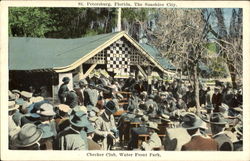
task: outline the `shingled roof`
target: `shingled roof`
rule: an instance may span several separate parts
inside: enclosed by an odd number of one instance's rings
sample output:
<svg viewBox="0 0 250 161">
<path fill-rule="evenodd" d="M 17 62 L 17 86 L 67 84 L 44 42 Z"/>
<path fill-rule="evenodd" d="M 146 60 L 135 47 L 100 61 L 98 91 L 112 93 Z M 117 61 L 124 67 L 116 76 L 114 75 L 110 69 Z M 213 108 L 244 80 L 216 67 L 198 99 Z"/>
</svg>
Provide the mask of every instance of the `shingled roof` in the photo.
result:
<svg viewBox="0 0 250 161">
<path fill-rule="evenodd" d="M 124 36 L 127 39 L 147 57 L 162 70 L 173 69 L 173 68 L 167 61 L 161 60 L 155 57 L 155 53 L 142 46 L 134 40 L 124 32 L 114 32 L 116 33 L 103 34 L 94 36 L 90 36 L 82 38 L 70 39 L 59 39 L 41 38 L 37 38 L 9 37 L 9 70 L 37 70 L 41 69 L 46 70 L 53 70 L 57 72 L 65 72 L 73 69 L 83 63 L 96 54 L 107 47 L 114 42 Z"/>
</svg>

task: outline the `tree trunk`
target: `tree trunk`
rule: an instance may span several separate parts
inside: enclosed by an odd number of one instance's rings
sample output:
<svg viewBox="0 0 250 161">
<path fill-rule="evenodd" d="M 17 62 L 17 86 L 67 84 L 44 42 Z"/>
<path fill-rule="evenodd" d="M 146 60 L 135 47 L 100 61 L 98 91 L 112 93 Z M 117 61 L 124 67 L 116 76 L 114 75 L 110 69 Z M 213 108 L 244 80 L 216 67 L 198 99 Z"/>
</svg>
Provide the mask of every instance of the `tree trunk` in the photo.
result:
<svg viewBox="0 0 250 161">
<path fill-rule="evenodd" d="M 200 107 L 199 92 L 199 87 L 198 72 L 198 63 L 196 63 L 194 67 L 194 74 L 193 72 L 194 76 L 194 81 L 193 79 L 194 83 L 195 97 L 196 106 L 197 112 L 196 110 L 197 115 L 200 115 Z"/>
<path fill-rule="evenodd" d="M 227 64 L 228 66 L 231 79 L 233 88 L 237 88 L 236 79 L 236 75 L 235 68 L 233 64 L 228 61 L 230 60 L 227 60 Z"/>
</svg>

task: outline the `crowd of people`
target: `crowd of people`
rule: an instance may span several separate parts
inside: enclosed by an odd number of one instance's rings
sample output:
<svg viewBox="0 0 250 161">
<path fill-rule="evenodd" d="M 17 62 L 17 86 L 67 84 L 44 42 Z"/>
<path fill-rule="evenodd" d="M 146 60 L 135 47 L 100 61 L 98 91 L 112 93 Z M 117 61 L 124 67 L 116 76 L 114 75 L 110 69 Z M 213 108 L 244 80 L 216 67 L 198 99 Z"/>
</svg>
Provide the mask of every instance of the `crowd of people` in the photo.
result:
<svg viewBox="0 0 250 161">
<path fill-rule="evenodd" d="M 215 86 L 209 86 L 205 83 L 200 83 L 199 99 L 200 103 L 200 109 L 196 108 L 195 92 L 193 86 L 187 82 L 177 79 L 170 82 L 161 80 L 155 80 L 150 83 L 141 77 L 135 79 L 132 75 L 127 79 L 116 79 L 102 75 L 98 78 L 86 78 L 74 83 L 73 91 L 69 89 L 68 85 L 72 80 L 67 77 L 62 78 L 63 83 L 60 87 L 58 93 L 58 98 L 60 103 L 52 103 L 42 96 L 36 95 L 29 91 L 20 91 L 16 89 L 9 91 L 9 149 L 18 150 L 117 150 L 177 150 L 188 151 L 195 150 L 199 151 L 203 150 L 207 151 L 211 150 L 216 151 L 235 151 L 242 150 L 243 146 L 242 97 L 242 87 L 235 88 L 229 83 L 216 83 Z M 128 126 L 135 122 L 137 126 Z M 142 135 L 147 137 L 144 139 L 141 138 Z"/>
</svg>

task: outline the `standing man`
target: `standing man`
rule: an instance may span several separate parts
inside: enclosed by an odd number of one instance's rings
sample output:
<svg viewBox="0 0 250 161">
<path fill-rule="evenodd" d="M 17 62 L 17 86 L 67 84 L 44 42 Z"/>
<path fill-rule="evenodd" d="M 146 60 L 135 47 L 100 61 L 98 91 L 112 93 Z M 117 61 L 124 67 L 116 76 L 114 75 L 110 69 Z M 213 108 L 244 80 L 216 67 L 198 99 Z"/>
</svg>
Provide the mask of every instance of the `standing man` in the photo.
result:
<svg viewBox="0 0 250 161">
<path fill-rule="evenodd" d="M 70 115 L 69 119 L 71 126 L 67 128 L 63 131 L 58 134 L 56 142 L 56 150 L 88 150 L 88 146 L 87 135 L 85 131 L 84 130 L 84 126 L 85 128 L 90 124 L 87 118 L 87 114 L 82 111 L 79 111 L 73 110 Z"/>
<path fill-rule="evenodd" d="M 61 105 L 62 104 L 65 104 L 66 100 L 66 96 L 69 91 L 69 89 L 67 85 L 69 84 L 70 80 L 70 78 L 69 77 L 65 77 L 62 79 L 63 83 L 60 87 L 58 92 L 58 96 L 60 100 Z"/>
<path fill-rule="evenodd" d="M 214 111 L 212 112 L 219 112 L 219 106 L 221 106 L 222 100 L 222 94 L 220 93 L 220 89 L 217 87 L 214 88 L 214 93 L 212 97 L 212 103 L 214 107 Z"/>
<path fill-rule="evenodd" d="M 218 143 L 218 147 L 220 151 L 233 151 L 233 144 L 229 137 L 224 133 L 225 127 L 225 126 L 227 123 L 222 114 L 220 113 L 213 113 L 210 118 L 211 130 L 213 135 L 212 138 L 216 140 Z"/>
<path fill-rule="evenodd" d="M 79 87 L 81 88 L 76 89 L 76 93 L 78 97 L 78 104 L 80 105 L 84 105 L 84 90 L 87 88 L 88 84 L 87 80 L 85 79 L 83 79 L 79 81 Z"/>
<path fill-rule="evenodd" d="M 100 136 L 101 136 L 100 140 L 102 143 L 102 149 L 105 150 L 110 150 L 113 145 L 114 145 L 114 141 L 119 135 L 118 136 L 118 131 L 116 127 L 114 117 L 113 115 L 116 111 L 115 103 L 112 101 L 110 101 L 106 103 L 105 107 L 105 111 L 101 114 L 96 122 L 96 129 L 95 133 Z"/>
</svg>

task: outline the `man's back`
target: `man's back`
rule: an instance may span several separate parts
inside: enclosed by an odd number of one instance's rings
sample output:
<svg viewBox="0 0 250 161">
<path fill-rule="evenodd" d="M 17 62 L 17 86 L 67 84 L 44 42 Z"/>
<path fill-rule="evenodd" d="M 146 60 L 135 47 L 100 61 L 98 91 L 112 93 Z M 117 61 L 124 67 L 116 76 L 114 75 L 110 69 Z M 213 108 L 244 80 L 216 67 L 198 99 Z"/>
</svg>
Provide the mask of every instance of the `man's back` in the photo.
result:
<svg viewBox="0 0 250 161">
<path fill-rule="evenodd" d="M 58 136 L 57 141 L 58 150 L 88 150 L 87 140 L 86 136 L 86 133 L 81 133 L 75 130 L 70 127 L 61 132 Z M 86 139 L 84 139 L 85 137 Z"/>
<path fill-rule="evenodd" d="M 181 150 L 184 151 L 205 151 L 203 150 L 210 151 L 217 151 L 218 147 L 218 143 L 214 140 L 209 138 L 205 138 L 201 136 L 193 136 L 190 141 L 182 146 Z"/>
<path fill-rule="evenodd" d="M 232 151 L 233 149 L 233 144 L 229 137 L 225 134 L 220 134 L 218 135 L 217 135 L 213 137 L 215 141 L 216 140 L 218 142 L 219 150 L 222 151 Z"/>
</svg>

